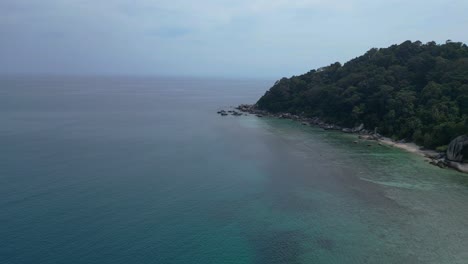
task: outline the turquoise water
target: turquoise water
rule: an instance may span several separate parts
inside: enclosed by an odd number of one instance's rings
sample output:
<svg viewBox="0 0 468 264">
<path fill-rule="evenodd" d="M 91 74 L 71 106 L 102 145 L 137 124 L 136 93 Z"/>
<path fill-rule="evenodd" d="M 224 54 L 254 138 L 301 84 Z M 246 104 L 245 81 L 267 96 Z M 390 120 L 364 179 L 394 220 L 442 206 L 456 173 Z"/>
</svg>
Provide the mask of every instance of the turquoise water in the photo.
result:
<svg viewBox="0 0 468 264">
<path fill-rule="evenodd" d="M 468 176 L 430 166 L 423 158 L 389 147 L 354 143 L 354 136 L 305 127 L 295 122 L 250 116 L 222 117 L 216 114 L 217 110 L 242 103 L 253 103 L 273 83 L 265 81 L 213 80 L 200 79 L 3 77 L 0 82 L 0 219 L 0 263 L 285 263 L 468 263 Z"/>
</svg>

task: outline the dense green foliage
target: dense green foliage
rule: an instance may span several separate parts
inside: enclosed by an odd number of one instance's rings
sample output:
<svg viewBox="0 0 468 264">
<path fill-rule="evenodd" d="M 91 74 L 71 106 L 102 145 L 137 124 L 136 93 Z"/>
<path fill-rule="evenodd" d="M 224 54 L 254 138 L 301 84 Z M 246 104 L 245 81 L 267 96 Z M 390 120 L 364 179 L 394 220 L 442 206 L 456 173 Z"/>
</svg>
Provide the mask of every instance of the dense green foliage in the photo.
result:
<svg viewBox="0 0 468 264">
<path fill-rule="evenodd" d="M 373 48 L 364 54 L 342 65 L 338 63 L 309 72 L 303 75 L 280 79 L 257 103 L 257 107 L 272 112 L 286 112 L 320 118 L 326 121 L 350 127 L 362 122 L 368 130 L 377 127 L 380 133 L 396 139 L 408 139 L 429 148 L 443 147 L 456 136 L 468 133 L 468 46 L 462 43 L 447 41 L 443 46 L 432 42 L 426 43 L 407 41 L 401 44 L 381 49 Z"/>
</svg>

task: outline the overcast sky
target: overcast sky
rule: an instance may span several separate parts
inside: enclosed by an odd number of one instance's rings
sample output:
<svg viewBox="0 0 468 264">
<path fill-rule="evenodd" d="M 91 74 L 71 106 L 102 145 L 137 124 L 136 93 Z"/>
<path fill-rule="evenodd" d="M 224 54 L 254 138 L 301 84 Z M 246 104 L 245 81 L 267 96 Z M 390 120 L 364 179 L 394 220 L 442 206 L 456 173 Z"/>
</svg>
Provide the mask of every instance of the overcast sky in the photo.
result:
<svg viewBox="0 0 468 264">
<path fill-rule="evenodd" d="M 104 74 L 212 76 L 225 77 L 278 78 L 297 74 L 338 61 L 344 62 L 363 53 L 371 47 L 384 47 L 407 40 L 435 41 L 441 43 L 448 39 L 468 43 L 468 0 L 462 0 L 233 0 L 0 0 L 0 73 Z"/>
</svg>

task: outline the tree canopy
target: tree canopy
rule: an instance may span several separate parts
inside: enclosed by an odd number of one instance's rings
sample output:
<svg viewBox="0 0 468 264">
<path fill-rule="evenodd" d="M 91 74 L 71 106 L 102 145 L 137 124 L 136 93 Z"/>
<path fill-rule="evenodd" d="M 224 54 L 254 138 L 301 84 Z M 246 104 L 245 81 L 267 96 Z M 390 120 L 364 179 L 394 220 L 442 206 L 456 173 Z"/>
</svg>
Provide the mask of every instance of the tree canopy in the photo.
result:
<svg viewBox="0 0 468 264">
<path fill-rule="evenodd" d="M 449 41 L 441 45 L 431 42 L 426 43 L 406 41 L 398 45 L 393 45 L 387 48 L 372 48 L 363 55 L 351 60 L 343 65 L 337 62 L 325 67 L 310 71 L 302 75 L 289 78 L 283 78 L 275 83 L 256 104 L 257 108 L 273 112 L 286 112 L 312 117 L 318 117 L 325 121 L 350 127 L 363 122 L 368 130 L 377 127 L 381 134 L 397 139 L 404 139 L 413 141 L 428 148 L 442 148 L 457 136 L 468 133 L 468 48 L 466 44 Z"/>
</svg>

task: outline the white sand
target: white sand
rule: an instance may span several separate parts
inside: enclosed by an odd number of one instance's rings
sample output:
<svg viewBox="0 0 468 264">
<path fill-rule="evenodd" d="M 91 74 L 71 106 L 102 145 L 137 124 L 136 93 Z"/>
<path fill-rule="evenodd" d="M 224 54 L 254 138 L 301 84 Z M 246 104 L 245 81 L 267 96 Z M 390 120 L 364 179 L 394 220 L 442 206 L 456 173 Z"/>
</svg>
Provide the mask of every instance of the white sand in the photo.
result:
<svg viewBox="0 0 468 264">
<path fill-rule="evenodd" d="M 402 149 L 412 153 L 427 157 L 435 156 L 439 153 L 438 152 L 431 150 L 424 150 L 419 146 L 414 143 L 402 143 L 396 142 L 389 138 L 384 137 L 379 140 L 379 142 L 380 142 L 387 145 Z"/>
</svg>

